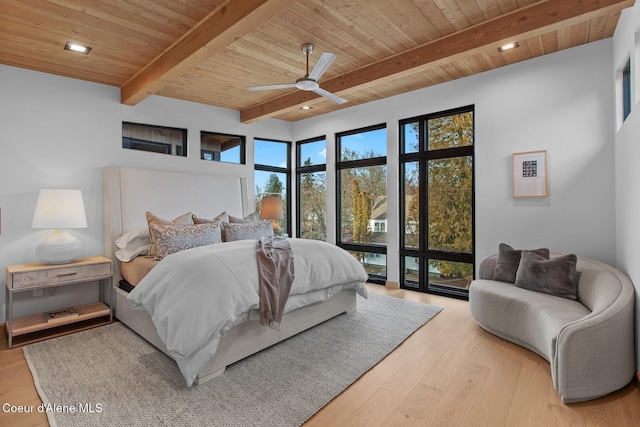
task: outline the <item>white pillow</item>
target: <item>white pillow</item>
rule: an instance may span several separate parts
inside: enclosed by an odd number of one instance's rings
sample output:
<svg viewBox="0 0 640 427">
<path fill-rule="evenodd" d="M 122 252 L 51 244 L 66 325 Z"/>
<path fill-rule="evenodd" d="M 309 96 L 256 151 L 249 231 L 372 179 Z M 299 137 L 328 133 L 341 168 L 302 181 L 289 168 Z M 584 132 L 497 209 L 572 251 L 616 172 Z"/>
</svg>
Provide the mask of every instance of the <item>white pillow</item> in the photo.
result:
<svg viewBox="0 0 640 427">
<path fill-rule="evenodd" d="M 115 245 L 120 249 L 115 254 L 118 259 L 123 262 L 128 262 L 132 260 L 137 256 L 142 255 L 147 255 L 151 245 L 151 241 L 148 227 L 143 227 L 126 233 L 115 241 Z"/>
</svg>

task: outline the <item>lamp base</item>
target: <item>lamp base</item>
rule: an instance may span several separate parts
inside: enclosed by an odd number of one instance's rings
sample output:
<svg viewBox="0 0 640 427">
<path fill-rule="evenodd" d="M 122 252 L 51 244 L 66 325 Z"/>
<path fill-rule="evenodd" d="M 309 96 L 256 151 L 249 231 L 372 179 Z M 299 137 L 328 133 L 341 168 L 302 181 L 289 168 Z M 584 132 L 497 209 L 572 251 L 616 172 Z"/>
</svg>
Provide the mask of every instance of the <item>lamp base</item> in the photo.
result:
<svg viewBox="0 0 640 427">
<path fill-rule="evenodd" d="M 51 235 L 40 243 L 36 248 L 36 255 L 39 259 L 48 264 L 64 264 L 69 263 L 82 256 L 83 250 L 81 241 L 70 234 L 65 230 L 60 229 L 56 229 Z"/>
<path fill-rule="evenodd" d="M 279 236 L 280 234 L 280 230 L 278 224 L 277 224 L 275 219 L 271 219 L 272 227 L 274 234 L 274 235 Z"/>
</svg>

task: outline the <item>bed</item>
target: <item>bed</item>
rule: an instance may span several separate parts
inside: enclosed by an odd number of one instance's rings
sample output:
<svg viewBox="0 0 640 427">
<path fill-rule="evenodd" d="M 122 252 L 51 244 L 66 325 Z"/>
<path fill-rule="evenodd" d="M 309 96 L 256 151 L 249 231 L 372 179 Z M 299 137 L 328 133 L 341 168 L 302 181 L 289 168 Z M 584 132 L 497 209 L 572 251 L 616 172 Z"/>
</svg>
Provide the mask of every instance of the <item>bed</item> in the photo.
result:
<svg viewBox="0 0 640 427">
<path fill-rule="evenodd" d="M 224 373 L 227 366 L 342 313 L 353 313 L 357 308 L 357 294 L 366 297 L 366 274 L 363 269 L 343 284 L 332 283 L 327 291 L 315 291 L 310 297 L 293 295 L 287 303 L 287 309 L 278 328 L 270 328 L 261 325 L 252 309 L 220 330 L 213 346 L 210 342 L 203 344 L 197 352 L 190 353 L 187 368 L 182 353 L 177 353 L 152 306 L 148 310 L 134 309 L 131 297 L 141 289 L 149 289 L 152 275 L 166 277 L 165 282 L 170 281 L 169 274 L 160 274 L 161 269 L 174 269 L 185 263 L 179 259 L 195 253 L 202 257 L 215 256 L 219 259 L 223 251 L 228 253 L 237 246 L 247 250 L 248 242 L 223 243 L 192 249 L 166 257 L 155 266 L 147 267 L 152 271 L 140 281 L 140 288 L 136 289 L 121 278 L 121 267 L 130 265 L 120 261 L 116 255 L 116 240 L 127 233 L 148 227 L 146 212 L 152 212 L 164 218 L 176 218 L 188 212 L 206 218 L 211 218 L 222 212 L 241 218 L 247 217 L 253 210 L 246 178 L 224 175 L 203 175 L 109 166 L 105 168 L 104 238 L 106 255 L 114 261 L 114 316 L 177 362 L 188 385 L 204 382 Z M 295 261 L 298 246 L 314 244 L 302 239 L 290 239 Z M 323 251 L 343 250 L 323 242 L 317 242 Z M 179 272 L 172 271 L 173 277 L 182 277 Z"/>
</svg>

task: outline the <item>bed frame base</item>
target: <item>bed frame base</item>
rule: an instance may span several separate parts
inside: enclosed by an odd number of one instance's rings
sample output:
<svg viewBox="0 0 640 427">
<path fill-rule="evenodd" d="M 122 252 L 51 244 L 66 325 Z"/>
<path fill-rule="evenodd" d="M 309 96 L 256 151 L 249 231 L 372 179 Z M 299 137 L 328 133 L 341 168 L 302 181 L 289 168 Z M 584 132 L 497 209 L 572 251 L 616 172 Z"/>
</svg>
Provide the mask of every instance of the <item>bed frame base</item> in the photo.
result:
<svg viewBox="0 0 640 427">
<path fill-rule="evenodd" d="M 326 301 L 299 308 L 284 315 L 279 331 L 263 326 L 257 321 L 248 321 L 234 327 L 222 336 L 216 352 L 201 370 L 196 379 L 196 383 L 200 384 L 212 379 L 224 373 L 226 367 L 255 353 L 343 313 L 355 313 L 357 309 L 356 294 L 354 290 L 343 290 Z M 171 357 L 159 336 L 149 314 L 144 311 L 135 310 L 131 308 L 127 300 L 127 293 L 116 286 L 115 291 L 116 297 L 115 316 L 121 321 L 156 347 Z"/>
</svg>

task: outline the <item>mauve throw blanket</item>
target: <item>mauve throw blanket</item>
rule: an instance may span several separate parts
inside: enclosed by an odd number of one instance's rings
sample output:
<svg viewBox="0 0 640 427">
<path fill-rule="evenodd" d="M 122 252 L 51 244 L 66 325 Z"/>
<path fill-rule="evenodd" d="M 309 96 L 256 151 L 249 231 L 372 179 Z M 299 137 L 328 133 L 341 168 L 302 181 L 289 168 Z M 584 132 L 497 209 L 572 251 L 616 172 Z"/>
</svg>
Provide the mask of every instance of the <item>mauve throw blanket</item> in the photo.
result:
<svg viewBox="0 0 640 427">
<path fill-rule="evenodd" d="M 260 324 L 277 329 L 282 319 L 285 307 L 294 278 L 294 259 L 288 239 L 277 236 L 264 236 L 257 241 L 257 255 L 258 275 Z"/>
</svg>

